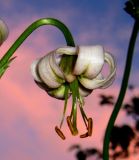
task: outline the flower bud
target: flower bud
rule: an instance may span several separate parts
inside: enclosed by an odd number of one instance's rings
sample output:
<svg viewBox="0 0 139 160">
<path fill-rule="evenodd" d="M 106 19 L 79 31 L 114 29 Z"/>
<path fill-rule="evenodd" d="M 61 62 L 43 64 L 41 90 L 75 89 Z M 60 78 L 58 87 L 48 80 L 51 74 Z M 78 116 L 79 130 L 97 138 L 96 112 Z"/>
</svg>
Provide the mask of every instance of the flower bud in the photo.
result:
<svg viewBox="0 0 139 160">
<path fill-rule="evenodd" d="M 4 21 L 3 22 L 0 18 L 0 45 L 2 45 L 2 44 L 7 38 L 9 33 L 8 28 Z"/>
</svg>

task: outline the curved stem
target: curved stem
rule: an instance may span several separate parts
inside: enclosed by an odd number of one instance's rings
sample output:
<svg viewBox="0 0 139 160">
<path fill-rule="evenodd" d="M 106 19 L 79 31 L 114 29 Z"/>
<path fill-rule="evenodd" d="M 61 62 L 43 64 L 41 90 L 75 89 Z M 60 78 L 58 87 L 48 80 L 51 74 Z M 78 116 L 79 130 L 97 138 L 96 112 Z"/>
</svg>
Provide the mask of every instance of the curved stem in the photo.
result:
<svg viewBox="0 0 139 160">
<path fill-rule="evenodd" d="M 56 27 L 61 30 L 64 35 L 68 46 L 75 46 L 73 38 L 69 30 L 63 23 L 56 19 L 50 18 L 42 18 L 44 19 L 40 19 L 31 24 L 19 37 L 10 48 L 5 55 L 1 58 L 0 63 L 0 68 L 11 58 L 14 53 L 18 48 L 31 33 L 35 30 L 41 26 L 46 25 L 51 25 Z"/>
<path fill-rule="evenodd" d="M 132 62 L 133 55 L 134 49 L 135 44 L 139 28 L 139 21 L 135 21 L 132 33 L 129 44 L 127 56 L 126 63 L 125 67 L 124 74 L 121 87 L 119 95 L 113 111 L 111 116 L 106 130 L 105 135 L 103 146 L 103 160 L 109 160 L 109 145 L 111 132 L 114 125 L 114 123 L 121 107 L 122 105 L 123 100 L 125 95 L 128 83 L 128 81 L 130 73 Z"/>
</svg>

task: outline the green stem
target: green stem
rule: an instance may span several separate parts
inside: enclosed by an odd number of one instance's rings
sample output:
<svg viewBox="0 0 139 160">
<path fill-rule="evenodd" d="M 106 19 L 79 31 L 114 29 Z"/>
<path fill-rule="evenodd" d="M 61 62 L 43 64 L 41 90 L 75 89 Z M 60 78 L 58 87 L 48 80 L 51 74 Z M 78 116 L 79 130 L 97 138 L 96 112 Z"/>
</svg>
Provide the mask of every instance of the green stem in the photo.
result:
<svg viewBox="0 0 139 160">
<path fill-rule="evenodd" d="M 60 29 L 64 35 L 68 46 L 75 46 L 74 41 L 70 32 L 68 29 L 63 23 L 56 19 L 50 18 L 42 18 L 44 19 L 40 19 L 31 24 L 19 37 L 10 48 L 5 55 L 1 58 L 0 63 L 0 68 L 11 58 L 14 53 L 18 48 L 31 33 L 35 30 L 41 26 L 46 25 L 51 25 L 56 27 Z"/>
<path fill-rule="evenodd" d="M 78 132 L 77 129 L 77 103 L 76 105 L 77 101 L 77 97 L 78 87 L 78 82 L 76 78 L 71 84 L 70 82 L 70 89 L 72 93 L 72 107 L 71 116 L 73 120 L 72 119 L 73 127 L 75 134 Z"/>
<path fill-rule="evenodd" d="M 127 56 L 126 63 L 125 67 L 124 74 L 121 86 L 120 92 L 116 103 L 113 111 L 111 116 L 106 130 L 105 135 L 103 146 L 103 160 L 109 160 L 109 145 L 111 133 L 115 121 L 120 109 L 122 105 L 123 100 L 125 95 L 128 84 L 128 81 L 130 73 L 132 62 L 133 55 L 134 49 L 135 44 L 139 28 L 139 21 L 135 21 L 132 33 L 129 44 Z"/>
<path fill-rule="evenodd" d="M 77 131 L 77 106 L 76 102 L 75 102 L 72 107 L 73 107 L 74 112 L 73 113 L 73 125 L 74 131 Z"/>
</svg>

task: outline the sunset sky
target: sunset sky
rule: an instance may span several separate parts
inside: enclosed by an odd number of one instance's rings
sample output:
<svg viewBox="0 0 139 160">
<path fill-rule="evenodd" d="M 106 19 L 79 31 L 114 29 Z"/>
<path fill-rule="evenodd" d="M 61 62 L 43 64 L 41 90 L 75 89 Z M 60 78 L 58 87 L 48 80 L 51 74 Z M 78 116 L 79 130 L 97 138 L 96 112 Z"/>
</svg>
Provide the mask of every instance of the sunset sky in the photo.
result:
<svg viewBox="0 0 139 160">
<path fill-rule="evenodd" d="M 50 160 L 58 159 L 65 160 L 75 160 L 75 152 L 69 152 L 68 150 L 71 145 L 76 144 L 80 144 L 84 148 L 94 147 L 102 149 L 102 145 L 104 133 L 112 108 L 113 107 L 99 107 L 99 99 L 98 95 L 101 93 L 108 95 L 113 95 L 117 98 L 123 74 L 127 51 L 128 44 L 134 20 L 123 10 L 125 0 L 117 0 L 113 1 L 109 0 L 68 0 L 34 0 L 0 0 L 0 18 L 6 22 L 9 28 L 9 37 L 0 48 L 0 58 L 6 52 L 18 37 L 25 29 L 25 28 L 38 19 L 50 17 L 58 19 L 68 26 L 74 38 L 76 45 L 93 45 L 98 44 L 103 45 L 105 49 L 114 55 L 117 65 L 117 73 L 116 80 L 110 88 L 103 90 L 96 90 L 89 96 L 85 100 L 85 107 L 86 113 L 94 119 L 94 129 L 92 138 L 80 139 L 81 138 L 71 136 L 66 124 L 64 122 L 63 130 L 66 136 L 66 140 L 62 141 L 57 135 L 54 130 L 54 126 L 59 125 L 63 109 L 63 101 L 58 100 L 50 97 L 42 90 L 36 86 L 30 73 L 30 66 L 33 60 L 46 54 L 50 51 L 62 46 L 66 45 L 65 39 L 59 30 L 51 26 L 44 26 L 35 31 L 19 48 L 15 53 L 16 59 L 12 62 L 10 67 L 0 81 L 0 160 Z M 139 74 L 138 70 L 139 66 L 138 62 L 139 56 L 139 45 L 137 45 L 135 49 L 135 55 L 133 61 L 133 66 L 131 72 L 130 83 L 136 86 L 136 90 L 138 90 L 139 82 Z M 118 124 L 122 124 L 128 122 L 131 124 L 134 123 L 126 117 L 124 112 L 121 111 L 116 122 Z M 69 99 L 67 114 L 65 115 L 70 115 L 71 99 Z M 80 129 L 83 133 L 83 127 L 80 115 L 79 116 Z M 128 101 L 131 95 L 127 91 L 127 95 L 124 101 Z M 139 38 L 136 42 L 139 43 Z M 139 92 L 135 92 L 137 95 Z"/>
</svg>

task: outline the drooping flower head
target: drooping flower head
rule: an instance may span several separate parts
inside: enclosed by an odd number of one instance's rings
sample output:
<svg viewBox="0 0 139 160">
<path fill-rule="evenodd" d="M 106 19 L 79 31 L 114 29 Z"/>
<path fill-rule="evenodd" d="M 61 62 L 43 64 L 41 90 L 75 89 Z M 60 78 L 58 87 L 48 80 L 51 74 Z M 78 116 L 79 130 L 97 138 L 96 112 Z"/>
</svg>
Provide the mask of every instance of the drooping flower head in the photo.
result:
<svg viewBox="0 0 139 160">
<path fill-rule="evenodd" d="M 79 137 L 84 138 L 92 135 L 92 131 L 93 123 L 92 118 L 88 118 L 85 113 L 83 109 L 84 102 L 83 98 L 89 95 L 94 89 L 101 88 L 106 88 L 111 85 L 114 80 L 116 72 L 116 65 L 112 55 L 104 50 L 103 46 L 97 45 L 95 46 L 84 46 L 68 47 L 70 46 L 59 48 L 49 53 L 43 57 L 34 61 L 31 67 L 32 74 L 37 85 L 46 91 L 49 95 L 58 99 L 64 99 L 65 101 L 63 116 L 59 128 L 56 126 L 55 131 L 59 134 L 62 139 L 65 139 L 65 137 L 61 130 L 60 130 L 62 126 L 66 110 L 67 102 L 68 98 L 72 95 L 72 101 L 73 99 L 71 114 L 67 118 L 67 123 L 72 134 L 74 135 L 78 134 L 77 123 L 76 125 L 77 113 L 77 105 L 79 106 L 83 119 L 87 129 L 86 133 Z M 102 70 L 105 63 L 107 63 L 109 67 L 109 73 L 107 77 L 103 77 Z M 67 58 L 62 58 L 66 56 L 70 57 L 67 62 Z"/>
</svg>

